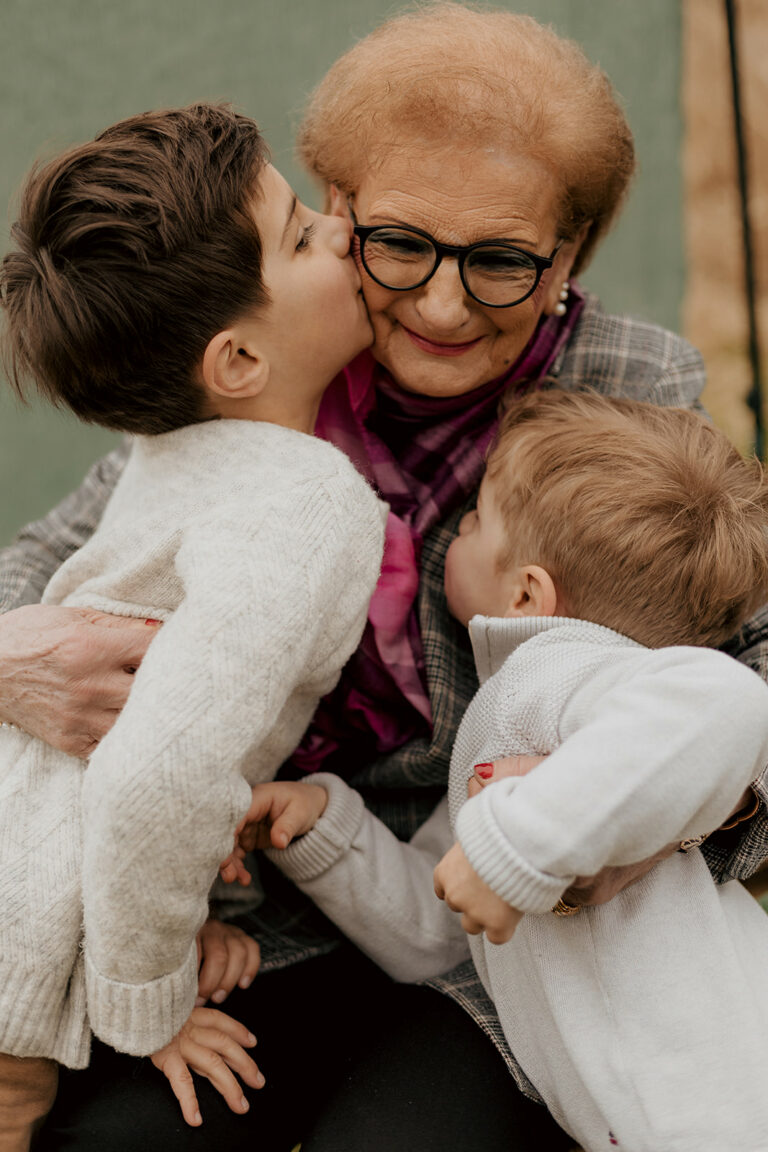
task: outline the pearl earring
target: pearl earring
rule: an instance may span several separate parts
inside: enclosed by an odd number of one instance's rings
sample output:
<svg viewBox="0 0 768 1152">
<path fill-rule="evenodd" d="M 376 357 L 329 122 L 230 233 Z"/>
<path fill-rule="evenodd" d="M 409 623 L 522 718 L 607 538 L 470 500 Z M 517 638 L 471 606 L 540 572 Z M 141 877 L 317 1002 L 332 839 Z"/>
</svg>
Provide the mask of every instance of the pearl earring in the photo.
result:
<svg viewBox="0 0 768 1152">
<path fill-rule="evenodd" d="M 564 316 L 567 310 L 566 301 L 567 301 L 570 289 L 570 285 L 569 281 L 564 281 L 559 296 L 559 301 L 554 308 L 554 314 L 560 317 Z"/>
</svg>

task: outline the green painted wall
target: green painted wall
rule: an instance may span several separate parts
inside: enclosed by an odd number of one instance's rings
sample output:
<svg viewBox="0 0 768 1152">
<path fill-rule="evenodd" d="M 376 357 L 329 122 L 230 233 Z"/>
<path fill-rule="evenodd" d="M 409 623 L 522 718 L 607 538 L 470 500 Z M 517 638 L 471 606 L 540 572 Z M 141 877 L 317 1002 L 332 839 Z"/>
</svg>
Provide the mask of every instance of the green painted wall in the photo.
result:
<svg viewBox="0 0 768 1152">
<path fill-rule="evenodd" d="M 291 158 L 291 140 L 305 96 L 338 54 L 400 6 L 380 0 L 230 0 L 222 6 L 185 0 L 0 0 L 0 203 L 7 225 L 13 218 L 13 205 L 5 208 L 34 159 L 89 137 L 111 122 L 141 110 L 205 99 L 228 99 L 258 120 L 271 144 L 275 163 L 311 203 L 315 194 Z M 621 224 L 609 238 L 586 279 L 616 311 L 631 311 L 676 328 L 683 284 L 680 155 L 680 4 L 675 0 L 530 0 L 505 6 L 529 12 L 583 43 L 589 55 L 603 65 L 624 97 L 640 154 L 641 174 Z M 0 382 L 0 546 L 21 524 L 42 513 L 79 481 L 87 465 L 114 442 L 112 437 L 40 406 L 21 410 Z"/>
</svg>

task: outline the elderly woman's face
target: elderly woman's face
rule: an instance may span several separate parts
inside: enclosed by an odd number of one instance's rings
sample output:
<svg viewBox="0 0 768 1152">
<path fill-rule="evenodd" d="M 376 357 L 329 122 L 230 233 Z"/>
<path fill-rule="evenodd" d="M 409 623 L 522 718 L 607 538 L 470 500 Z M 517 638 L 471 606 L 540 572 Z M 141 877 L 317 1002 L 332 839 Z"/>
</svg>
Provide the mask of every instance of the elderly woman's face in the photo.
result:
<svg viewBox="0 0 768 1152">
<path fill-rule="evenodd" d="M 466 245 L 487 239 L 504 239 L 534 254 L 549 256 L 559 241 L 556 224 L 558 185 L 546 166 L 529 158 L 449 148 L 421 153 L 414 147 L 390 156 L 366 176 L 351 201 L 357 221 L 361 225 L 402 225 L 420 228 L 445 244 Z M 553 311 L 575 255 L 574 245 L 562 245 L 552 269 L 545 272 L 534 294 L 515 307 L 487 308 L 469 296 L 462 285 L 456 259 L 445 257 L 432 277 L 423 287 L 397 292 L 380 286 L 361 268 L 364 293 L 375 335 L 373 353 L 405 390 L 427 395 L 448 396 L 466 393 L 499 376 L 518 358 L 534 331 L 541 314 Z"/>
</svg>

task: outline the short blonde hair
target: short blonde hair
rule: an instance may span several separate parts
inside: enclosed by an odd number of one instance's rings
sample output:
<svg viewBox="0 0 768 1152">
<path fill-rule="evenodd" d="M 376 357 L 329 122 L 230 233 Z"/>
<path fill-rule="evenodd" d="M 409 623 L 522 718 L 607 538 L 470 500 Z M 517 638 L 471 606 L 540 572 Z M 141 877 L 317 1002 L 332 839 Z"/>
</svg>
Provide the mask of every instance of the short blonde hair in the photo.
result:
<svg viewBox="0 0 768 1152">
<path fill-rule="evenodd" d="M 327 184 L 334 183 L 346 194 L 355 193 L 365 175 L 392 152 L 413 147 L 442 145 L 520 152 L 545 164 L 560 187 L 558 229 L 561 238 L 574 239 L 585 224 L 592 221 L 573 270 L 578 271 L 617 213 L 635 167 L 632 133 L 606 74 L 588 60 L 579 46 L 528 16 L 437 1 L 392 18 L 354 46 L 335 63 L 312 95 L 298 137 L 298 153 L 309 170 Z"/>
<path fill-rule="evenodd" d="M 760 464 L 742 458 L 724 434 L 692 411 L 584 393 L 550 391 L 535 393 L 509 406 L 487 464 L 508 533 L 508 545 L 498 560 L 500 567 L 538 563 L 551 574 L 568 614 L 610 627 L 649 647 L 673 645 L 718 646 L 731 637 L 754 610 L 768 599 L 768 490 Z"/>
</svg>

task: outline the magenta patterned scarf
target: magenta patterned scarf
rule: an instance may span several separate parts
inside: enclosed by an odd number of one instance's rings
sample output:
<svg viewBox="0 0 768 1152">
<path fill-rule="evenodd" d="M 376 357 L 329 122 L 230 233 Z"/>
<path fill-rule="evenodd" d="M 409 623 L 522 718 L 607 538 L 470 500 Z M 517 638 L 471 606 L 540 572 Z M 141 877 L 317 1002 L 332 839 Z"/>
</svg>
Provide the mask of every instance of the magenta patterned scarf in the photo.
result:
<svg viewBox="0 0 768 1152">
<path fill-rule="evenodd" d="M 546 375 L 573 332 L 585 300 L 578 287 L 572 284 L 566 316 L 543 318 L 517 361 L 502 377 L 464 395 L 448 398 L 425 397 L 404 392 L 368 352 L 361 354 L 334 380 L 324 397 L 315 433 L 344 450 L 390 506 L 381 576 L 371 602 L 368 620 L 361 644 L 345 668 L 336 689 L 323 700 L 292 762 L 302 773 L 325 769 L 347 775 L 374 757 L 394 750 L 413 737 L 431 734 L 431 715 L 416 608 L 422 536 L 466 500 L 481 482 L 487 452 L 495 432 L 499 399 L 513 385 L 522 393 Z"/>
</svg>

